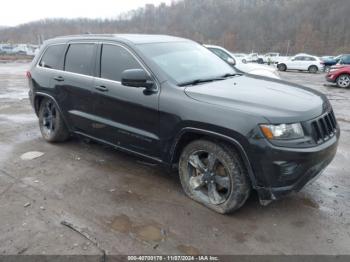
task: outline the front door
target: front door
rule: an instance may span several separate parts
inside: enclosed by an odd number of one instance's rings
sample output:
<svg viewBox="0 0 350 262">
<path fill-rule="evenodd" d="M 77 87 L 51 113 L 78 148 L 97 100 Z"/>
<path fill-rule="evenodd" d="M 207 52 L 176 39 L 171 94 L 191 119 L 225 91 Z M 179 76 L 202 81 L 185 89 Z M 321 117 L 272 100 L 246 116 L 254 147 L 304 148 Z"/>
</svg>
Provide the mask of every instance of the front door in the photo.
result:
<svg viewBox="0 0 350 262">
<path fill-rule="evenodd" d="M 128 87 L 121 84 L 121 75 L 124 70 L 131 69 L 144 69 L 144 67 L 134 55 L 125 46 L 114 44 L 104 44 L 100 46 L 99 76 L 94 81 L 95 94 L 94 111 L 95 116 L 94 131 L 96 137 L 135 152 L 158 158 L 160 154 L 159 143 L 159 114 L 158 107 L 159 89 L 151 93 L 143 88 Z"/>
</svg>

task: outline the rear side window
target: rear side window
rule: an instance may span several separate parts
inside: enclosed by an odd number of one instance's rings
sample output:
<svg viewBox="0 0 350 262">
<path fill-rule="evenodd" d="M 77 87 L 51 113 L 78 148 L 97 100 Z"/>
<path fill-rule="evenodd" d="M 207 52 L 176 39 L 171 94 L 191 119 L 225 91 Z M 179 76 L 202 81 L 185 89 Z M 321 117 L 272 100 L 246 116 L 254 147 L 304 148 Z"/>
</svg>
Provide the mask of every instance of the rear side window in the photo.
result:
<svg viewBox="0 0 350 262">
<path fill-rule="evenodd" d="M 93 75 L 94 62 L 93 59 L 94 52 L 95 46 L 94 44 L 71 44 L 67 52 L 65 62 L 65 71 L 81 74 L 86 75 Z"/>
<path fill-rule="evenodd" d="M 62 70 L 63 66 L 63 58 L 65 49 L 65 45 L 61 44 L 63 45 L 57 45 L 49 46 L 46 50 L 42 58 L 39 63 L 39 66 L 52 69 Z"/>
<path fill-rule="evenodd" d="M 350 64 L 350 55 L 346 55 L 342 57 L 342 62 L 345 64 Z"/>
<path fill-rule="evenodd" d="M 121 76 L 123 71 L 130 69 L 142 69 L 141 65 L 138 62 L 125 48 L 119 46 L 113 45 L 104 44 L 102 47 L 101 62 L 101 78 L 107 79 L 115 81 L 121 82 Z"/>
</svg>

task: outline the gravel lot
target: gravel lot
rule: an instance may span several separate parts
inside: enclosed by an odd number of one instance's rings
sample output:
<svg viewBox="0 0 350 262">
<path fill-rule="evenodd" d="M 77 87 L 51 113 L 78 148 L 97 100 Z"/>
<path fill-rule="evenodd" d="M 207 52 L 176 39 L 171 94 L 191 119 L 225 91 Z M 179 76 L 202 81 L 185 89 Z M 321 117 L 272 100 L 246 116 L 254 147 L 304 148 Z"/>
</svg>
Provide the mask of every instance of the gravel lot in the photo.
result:
<svg viewBox="0 0 350 262">
<path fill-rule="evenodd" d="M 350 91 L 325 85 L 324 74 L 289 72 L 280 74 L 284 79 L 311 87 L 325 93 L 330 99 L 342 131 L 340 144 L 336 158 L 321 177 L 297 194 L 291 195 L 266 207 L 260 206 L 256 195 L 252 195 L 245 206 L 239 211 L 229 216 L 219 215 L 188 199 L 183 193 L 176 174 L 169 174 L 160 167 L 151 165 L 138 158 L 117 151 L 105 146 L 75 138 L 64 144 L 49 144 L 43 141 L 39 132 L 37 120 L 29 103 L 24 75 L 28 64 L 24 63 L 0 64 L 0 250 L 0 254 L 92 254 L 101 255 L 104 251 L 108 254 L 250 254 L 350 254 L 350 182 L 349 175 L 350 147 Z M 44 152 L 42 156 L 32 160 L 22 160 L 21 155 L 30 151 Z M 86 237 L 72 230 L 65 222 L 84 233 Z"/>
</svg>

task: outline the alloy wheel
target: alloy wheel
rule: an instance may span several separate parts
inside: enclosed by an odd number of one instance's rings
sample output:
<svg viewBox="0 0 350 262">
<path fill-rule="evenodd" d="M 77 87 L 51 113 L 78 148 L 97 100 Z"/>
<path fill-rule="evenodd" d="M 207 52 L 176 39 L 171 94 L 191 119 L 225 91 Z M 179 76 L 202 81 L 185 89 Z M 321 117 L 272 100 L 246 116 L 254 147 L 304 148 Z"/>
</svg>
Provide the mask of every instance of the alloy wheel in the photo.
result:
<svg viewBox="0 0 350 262">
<path fill-rule="evenodd" d="M 189 156 L 188 163 L 188 173 L 189 185 L 192 191 L 196 196 L 205 201 L 212 204 L 217 205 L 224 203 L 228 198 L 230 194 L 231 186 L 231 180 L 229 175 L 223 164 L 220 160 L 214 153 L 203 151 L 196 151 Z"/>
<path fill-rule="evenodd" d="M 56 124 L 57 112 L 56 108 L 53 102 L 49 100 L 48 100 L 45 105 L 43 113 L 42 123 L 42 127 L 45 134 L 49 136 L 55 129 L 56 128 Z"/>
<path fill-rule="evenodd" d="M 350 76 L 348 75 L 342 75 L 338 78 L 337 82 L 338 86 L 344 88 L 346 88 L 350 86 Z"/>
</svg>

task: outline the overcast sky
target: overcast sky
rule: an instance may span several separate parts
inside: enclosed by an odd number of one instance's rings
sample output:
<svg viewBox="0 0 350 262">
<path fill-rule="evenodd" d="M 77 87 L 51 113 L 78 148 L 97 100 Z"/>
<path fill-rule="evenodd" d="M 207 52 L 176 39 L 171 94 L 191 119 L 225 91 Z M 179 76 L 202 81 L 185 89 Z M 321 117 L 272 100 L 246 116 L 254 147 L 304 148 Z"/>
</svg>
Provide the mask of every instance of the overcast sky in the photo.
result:
<svg viewBox="0 0 350 262">
<path fill-rule="evenodd" d="M 162 2 L 169 4 L 173 0 L 52 0 L 0 0 L 0 7 L 1 11 L 0 16 L 0 26 L 12 26 L 36 20 L 47 18 L 75 18 L 79 17 L 98 18 L 112 18 L 117 16 L 118 14 L 126 12 L 135 8 L 141 7 L 148 3 L 152 3 L 158 5 Z"/>
</svg>

